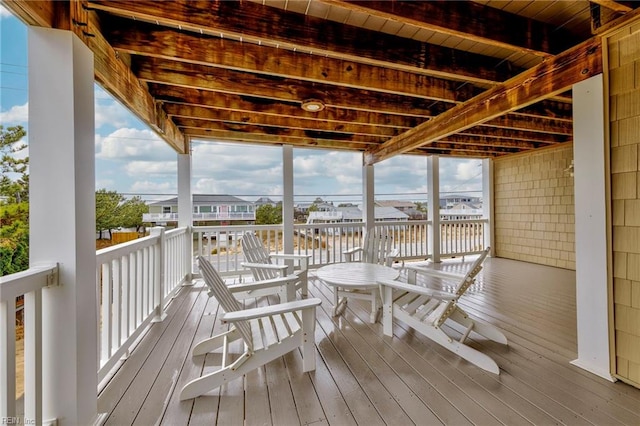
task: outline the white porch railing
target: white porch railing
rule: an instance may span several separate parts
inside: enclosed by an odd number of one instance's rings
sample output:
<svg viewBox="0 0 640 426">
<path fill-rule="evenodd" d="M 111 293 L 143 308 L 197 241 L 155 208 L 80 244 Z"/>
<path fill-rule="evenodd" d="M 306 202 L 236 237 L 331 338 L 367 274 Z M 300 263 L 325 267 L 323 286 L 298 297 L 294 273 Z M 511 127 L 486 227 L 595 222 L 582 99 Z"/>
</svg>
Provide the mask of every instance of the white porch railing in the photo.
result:
<svg viewBox="0 0 640 426">
<path fill-rule="evenodd" d="M 248 231 L 258 233 L 264 241 L 270 241 L 269 251 L 276 253 L 282 253 L 282 225 L 233 225 L 229 226 L 201 226 L 193 227 L 194 239 L 194 255 L 202 255 L 209 259 L 224 276 L 241 275 L 248 272 L 240 266 L 244 260 L 240 243 L 243 234 Z M 346 250 L 361 245 L 364 233 L 364 223 L 359 222 L 351 223 L 307 224 L 294 224 L 294 253 L 311 255 L 310 268 L 319 267 L 325 264 L 344 261 L 342 253 Z M 444 221 L 440 224 L 441 234 L 440 257 L 462 256 L 481 252 L 484 248 L 484 235 L 489 222 L 485 218 L 472 220 Z M 429 221 L 391 221 L 387 222 L 376 222 L 375 227 L 386 228 L 387 232 L 393 236 L 395 247 L 399 249 L 399 260 L 426 259 L 432 255 L 428 251 L 428 235 Z"/>
<path fill-rule="evenodd" d="M 441 227 L 440 250 L 440 257 L 446 257 L 461 256 L 480 253 L 485 247 L 485 236 L 489 223 L 487 219 L 469 219 L 465 220 L 458 220 L 444 221 L 440 222 Z"/>
<path fill-rule="evenodd" d="M 241 225 L 237 226 L 207 226 L 175 229 L 165 232 L 164 228 L 153 228 L 150 236 L 101 250 L 96 253 L 96 282 L 99 299 L 99 321 L 97 327 L 99 350 L 99 366 L 98 377 L 100 382 L 123 359 L 152 321 L 161 319 L 165 307 L 178 287 L 191 278 L 194 255 L 204 255 L 226 276 L 248 274 L 241 266 L 243 259 L 240 242 L 243 234 L 248 231 L 257 233 L 270 245 L 269 250 L 282 253 L 282 225 Z M 10 418 L 16 415 L 16 390 L 15 327 L 16 297 L 25 296 L 25 372 L 29 372 L 25 382 L 25 418 L 41 420 L 42 412 L 41 307 L 42 289 L 57 282 L 57 266 L 50 265 L 0 278 L 0 417 Z M 294 226 L 294 250 L 296 254 L 307 254 L 311 256 L 310 267 L 317 267 L 330 263 L 344 261 L 343 251 L 361 245 L 364 233 L 364 224 L 359 222 L 335 224 L 299 224 Z M 484 234 L 488 225 L 487 220 L 464 220 L 441 222 L 441 257 L 478 253 L 484 248 Z M 428 221 L 405 221 L 401 222 L 378 222 L 375 227 L 384 227 L 393 236 L 395 245 L 400 251 L 400 260 L 428 258 Z"/>
<path fill-rule="evenodd" d="M 98 378 L 101 382 L 119 361 L 127 355 L 130 348 L 150 323 L 161 319 L 165 305 L 171 297 L 177 287 L 190 277 L 191 269 L 191 260 L 189 256 L 190 233 L 187 228 L 176 229 L 165 233 L 163 228 L 153 228 L 150 236 L 97 251 L 96 279 L 100 304 L 100 311 L 98 328 L 99 356 L 99 365 Z"/>
<path fill-rule="evenodd" d="M 208 213 L 192 213 L 192 221 L 209 221 L 232 220 L 240 220 L 255 221 L 255 212 L 212 212 Z M 143 213 L 143 222 L 178 222 L 178 213 Z"/>
<path fill-rule="evenodd" d="M 44 288 L 57 285 L 58 281 L 58 267 L 55 263 L 38 267 L 32 267 L 25 271 L 13 274 L 0 278 L 0 419 L 17 424 L 24 419 L 35 424 L 42 424 L 42 379 L 43 375 L 42 360 L 42 292 Z M 24 336 L 24 407 L 18 407 L 16 389 L 16 298 L 24 296 L 23 324 Z"/>
</svg>

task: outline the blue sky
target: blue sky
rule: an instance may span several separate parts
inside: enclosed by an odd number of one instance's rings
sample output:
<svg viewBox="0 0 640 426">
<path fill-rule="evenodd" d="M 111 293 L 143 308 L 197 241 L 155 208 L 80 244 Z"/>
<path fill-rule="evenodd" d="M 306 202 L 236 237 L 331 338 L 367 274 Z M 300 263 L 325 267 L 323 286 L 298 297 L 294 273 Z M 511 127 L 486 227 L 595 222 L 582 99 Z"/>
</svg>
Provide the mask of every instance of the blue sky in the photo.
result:
<svg viewBox="0 0 640 426">
<path fill-rule="evenodd" d="M 126 194 L 140 194 L 146 199 L 166 198 L 177 192 L 177 168 L 175 152 L 96 83 L 95 89 L 96 117 L 96 189 L 104 188 Z M 265 195 L 277 200 L 282 193 L 281 162 L 282 156 L 280 147 L 193 141 L 192 185 L 193 193 L 232 194 L 251 201 Z M 317 196 L 338 201 L 360 202 L 362 183 L 362 156 L 358 153 L 336 152 L 294 148 L 294 194 L 301 201 Z M 28 130 L 27 27 L 0 6 L 0 122 L 5 128 L 14 125 L 22 125 Z M 407 199 L 417 201 L 426 199 L 426 157 L 399 156 L 375 165 L 376 197 L 382 199 Z M 481 190 L 481 166 L 478 160 L 440 158 L 441 192 L 471 192 Z"/>
</svg>

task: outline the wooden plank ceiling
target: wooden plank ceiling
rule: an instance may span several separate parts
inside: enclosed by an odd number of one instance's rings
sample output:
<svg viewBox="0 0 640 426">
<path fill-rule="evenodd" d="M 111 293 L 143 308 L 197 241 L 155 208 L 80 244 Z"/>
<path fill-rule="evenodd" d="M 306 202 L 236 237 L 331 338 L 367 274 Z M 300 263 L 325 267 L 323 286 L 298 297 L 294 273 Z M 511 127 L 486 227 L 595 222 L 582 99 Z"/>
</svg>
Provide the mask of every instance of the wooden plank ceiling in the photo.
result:
<svg viewBox="0 0 640 426">
<path fill-rule="evenodd" d="M 3 4 L 30 24 L 74 30 L 96 54 L 96 79 L 168 142 L 177 152 L 187 152 L 190 139 L 204 139 L 363 151 L 369 165 L 401 153 L 475 157 L 495 157 L 572 141 L 571 85 L 602 72 L 602 53 L 598 32 L 637 14 L 635 2 L 611 1 L 375 1 L 330 0 L 190 1 L 127 1 L 97 0 L 64 2 L 8 0 Z M 317 111 L 303 109 L 306 103 L 318 105 Z"/>
</svg>

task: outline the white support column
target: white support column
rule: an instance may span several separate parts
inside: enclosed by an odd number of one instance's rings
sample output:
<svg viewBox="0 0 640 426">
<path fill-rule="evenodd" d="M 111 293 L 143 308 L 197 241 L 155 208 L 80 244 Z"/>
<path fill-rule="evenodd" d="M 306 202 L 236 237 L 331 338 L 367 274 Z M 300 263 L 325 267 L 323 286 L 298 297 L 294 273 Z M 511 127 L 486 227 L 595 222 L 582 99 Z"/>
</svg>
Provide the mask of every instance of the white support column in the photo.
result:
<svg viewBox="0 0 640 426">
<path fill-rule="evenodd" d="M 191 228 L 193 224 L 193 200 L 191 186 L 191 176 L 192 164 L 191 147 L 189 147 L 189 154 L 177 154 L 177 164 L 178 168 L 177 172 L 178 198 L 178 226 Z M 191 284 L 193 265 L 193 238 L 189 238 L 187 245 L 187 253 L 184 254 L 184 270 L 189 271 L 189 276 L 185 277 L 185 284 Z"/>
<path fill-rule="evenodd" d="M 439 200 L 440 196 L 439 189 L 439 157 L 436 155 L 427 156 L 427 180 L 428 202 L 428 219 L 431 224 L 429 228 L 429 251 L 432 262 L 440 262 L 440 247 L 441 233 L 440 229 Z"/>
<path fill-rule="evenodd" d="M 95 204 L 94 63 L 92 52 L 71 32 L 30 26 L 28 44 L 29 80 L 30 228 L 30 265 L 59 262 L 59 285 L 45 290 L 42 297 L 43 315 L 43 419 L 78 425 L 93 424 L 97 419 L 97 314 Z"/>
<path fill-rule="evenodd" d="M 191 153 L 187 154 L 177 154 L 178 176 L 177 175 L 178 193 L 178 227 L 190 227 L 193 223 L 193 203 L 191 187 L 191 178 L 192 160 Z"/>
<path fill-rule="evenodd" d="M 369 230 L 375 226 L 375 198 L 374 175 L 374 165 L 366 165 L 363 160 L 363 221 L 365 225 L 365 230 Z"/>
<path fill-rule="evenodd" d="M 603 81 L 603 76 L 600 74 L 573 86 L 574 177 L 575 205 L 576 288 L 578 357 L 572 364 L 612 381 L 610 359 L 608 281 L 609 257 L 607 207 L 610 202 L 607 187 L 607 167 Z"/>
<path fill-rule="evenodd" d="M 283 199 L 282 208 L 283 230 L 283 247 L 284 253 L 294 253 L 294 187 L 293 164 L 293 147 L 290 145 L 283 145 L 282 149 L 283 159 Z"/>
<path fill-rule="evenodd" d="M 484 232 L 484 247 L 491 247 L 490 255 L 493 256 L 495 248 L 493 243 L 494 241 L 494 210 L 493 206 L 494 182 L 494 164 L 492 158 L 482 159 L 482 176 L 483 190 L 482 194 L 483 216 L 489 222 L 485 225 Z"/>
</svg>

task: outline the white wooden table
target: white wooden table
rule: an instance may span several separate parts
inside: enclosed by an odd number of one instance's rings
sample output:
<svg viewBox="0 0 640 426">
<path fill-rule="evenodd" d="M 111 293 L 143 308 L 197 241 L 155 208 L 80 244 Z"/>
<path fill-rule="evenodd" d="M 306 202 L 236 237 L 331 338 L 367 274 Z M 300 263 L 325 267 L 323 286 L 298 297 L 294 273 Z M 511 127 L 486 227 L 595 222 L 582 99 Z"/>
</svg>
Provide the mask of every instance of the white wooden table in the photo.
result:
<svg viewBox="0 0 640 426">
<path fill-rule="evenodd" d="M 336 316 L 342 314 L 346 308 L 348 297 L 371 301 L 372 307 L 370 317 L 372 323 L 376 322 L 380 306 L 380 296 L 377 283 L 376 285 L 377 280 L 394 280 L 399 276 L 400 272 L 393 268 L 382 265 L 363 262 L 356 262 L 352 263 L 339 263 L 327 265 L 322 267 L 317 270 L 317 277 L 334 288 L 334 304 L 333 315 Z"/>
</svg>

